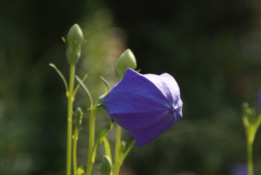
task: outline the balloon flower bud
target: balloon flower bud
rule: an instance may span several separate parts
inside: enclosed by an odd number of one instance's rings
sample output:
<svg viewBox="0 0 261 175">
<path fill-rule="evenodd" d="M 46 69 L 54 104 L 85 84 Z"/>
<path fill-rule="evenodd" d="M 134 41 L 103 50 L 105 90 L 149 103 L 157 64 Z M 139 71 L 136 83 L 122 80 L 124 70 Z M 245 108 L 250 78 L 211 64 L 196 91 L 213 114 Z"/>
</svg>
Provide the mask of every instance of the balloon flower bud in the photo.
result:
<svg viewBox="0 0 261 175">
<path fill-rule="evenodd" d="M 166 73 L 160 75 L 148 74 L 143 75 L 131 69 L 127 69 L 126 73 L 122 80 L 108 93 L 104 99 L 104 106 L 108 113 L 118 124 L 132 135 L 136 141 L 137 146 L 142 146 L 150 142 L 162 133 L 170 129 L 176 122 L 182 118 L 182 101 L 180 97 L 180 89 L 175 79 L 170 75 Z"/>
<path fill-rule="evenodd" d="M 74 115 L 73 121 L 75 128 L 79 128 L 82 122 L 82 118 L 83 114 L 81 108 L 78 107 L 75 112 Z"/>
<path fill-rule="evenodd" d="M 126 72 L 126 69 L 129 68 L 136 69 L 137 66 L 136 59 L 133 53 L 130 49 L 128 49 L 124 51 L 120 56 L 117 63 L 117 71 L 120 79 L 122 79 Z"/>
<path fill-rule="evenodd" d="M 112 165 L 112 163 L 109 157 L 108 156 L 104 156 L 101 163 L 100 171 L 101 175 L 111 175 Z"/>
<path fill-rule="evenodd" d="M 77 63 L 81 55 L 81 50 L 82 44 L 84 40 L 84 37 L 81 29 L 79 25 L 78 24 L 74 24 L 70 29 L 67 35 L 66 44 L 67 42 L 67 47 L 66 56 L 69 63 L 69 64 L 74 65 Z"/>
</svg>

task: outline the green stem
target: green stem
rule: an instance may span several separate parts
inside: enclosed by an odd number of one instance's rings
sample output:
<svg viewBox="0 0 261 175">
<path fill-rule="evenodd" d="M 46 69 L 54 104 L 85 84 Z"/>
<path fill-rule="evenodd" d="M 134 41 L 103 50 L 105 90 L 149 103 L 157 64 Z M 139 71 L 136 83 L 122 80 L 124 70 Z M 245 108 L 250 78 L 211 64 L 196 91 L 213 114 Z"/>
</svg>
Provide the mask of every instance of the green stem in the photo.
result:
<svg viewBox="0 0 261 175">
<path fill-rule="evenodd" d="M 76 128 L 74 129 L 73 142 L 73 167 L 74 175 L 77 175 L 77 147 L 78 133 L 78 128 Z"/>
<path fill-rule="evenodd" d="M 72 137 L 72 116 L 74 96 L 73 97 L 74 81 L 75 71 L 75 67 L 74 65 L 70 65 L 70 69 L 69 86 L 69 91 L 67 92 L 68 102 L 68 108 L 67 115 L 68 113 L 67 124 L 67 156 L 66 173 L 67 175 L 71 175 L 71 161 Z"/>
<path fill-rule="evenodd" d="M 253 175 L 253 149 L 252 151 L 253 140 L 251 138 L 250 134 L 248 134 L 247 143 L 247 161 L 248 171 L 248 175 Z"/>
<path fill-rule="evenodd" d="M 95 137 L 95 119 L 96 111 L 97 109 L 95 107 L 91 106 L 90 122 L 89 125 L 89 146 L 88 157 L 87 166 L 86 175 L 91 175 L 91 172 L 93 163 L 92 158 L 94 145 Z"/>
<path fill-rule="evenodd" d="M 120 170 L 121 162 L 121 148 L 120 150 L 121 144 L 121 128 L 118 124 L 117 127 L 116 139 L 115 148 L 115 162 L 114 175 L 118 175 Z"/>
</svg>

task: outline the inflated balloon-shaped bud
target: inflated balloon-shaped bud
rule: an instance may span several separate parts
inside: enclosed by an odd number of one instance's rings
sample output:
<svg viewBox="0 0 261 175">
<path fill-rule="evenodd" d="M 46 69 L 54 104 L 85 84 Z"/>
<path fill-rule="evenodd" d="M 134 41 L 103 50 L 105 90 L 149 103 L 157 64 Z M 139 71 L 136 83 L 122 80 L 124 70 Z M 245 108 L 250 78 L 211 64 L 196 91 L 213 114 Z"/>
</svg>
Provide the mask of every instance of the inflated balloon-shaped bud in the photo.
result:
<svg viewBox="0 0 261 175">
<path fill-rule="evenodd" d="M 69 63 L 69 64 L 74 65 L 77 63 L 81 55 L 81 50 L 82 44 L 84 40 L 84 37 L 81 29 L 79 25 L 78 24 L 74 24 L 70 29 L 67 35 L 66 44 L 67 42 L 67 47 L 66 56 Z"/>
<path fill-rule="evenodd" d="M 83 113 L 80 107 L 78 107 L 75 112 L 74 115 L 74 119 L 73 120 L 74 126 L 75 128 L 79 128 L 82 122 L 82 119 Z"/>
<path fill-rule="evenodd" d="M 112 165 L 111 159 L 107 156 L 105 155 L 102 160 L 100 170 L 101 175 L 111 175 Z"/>
<path fill-rule="evenodd" d="M 122 79 L 126 72 L 126 70 L 127 68 L 136 69 L 137 66 L 136 59 L 133 53 L 130 49 L 126 49 L 120 56 L 117 63 L 117 71 L 120 79 Z"/>
</svg>

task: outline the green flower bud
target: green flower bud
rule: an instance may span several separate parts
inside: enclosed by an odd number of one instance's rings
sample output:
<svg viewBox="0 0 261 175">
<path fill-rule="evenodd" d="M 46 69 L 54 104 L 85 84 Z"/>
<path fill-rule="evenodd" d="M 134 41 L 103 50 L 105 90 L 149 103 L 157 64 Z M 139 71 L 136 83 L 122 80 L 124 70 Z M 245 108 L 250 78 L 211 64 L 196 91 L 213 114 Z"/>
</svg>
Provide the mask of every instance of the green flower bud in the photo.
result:
<svg viewBox="0 0 261 175">
<path fill-rule="evenodd" d="M 120 148 L 122 152 L 123 154 L 126 147 L 126 142 L 125 141 L 121 141 L 121 142 Z"/>
<path fill-rule="evenodd" d="M 82 44 L 84 40 L 84 37 L 81 29 L 79 25 L 78 24 L 74 24 L 70 29 L 67 35 L 66 44 L 67 42 L 67 47 L 66 56 L 69 63 L 69 64 L 74 65 L 78 62 L 79 59 L 81 54 L 81 50 Z"/>
<path fill-rule="evenodd" d="M 120 56 L 117 63 L 117 70 L 119 78 L 122 79 L 126 72 L 126 69 L 129 68 L 136 69 L 137 66 L 136 59 L 133 53 L 130 49 L 126 49 Z"/>
<path fill-rule="evenodd" d="M 109 157 L 105 155 L 102 160 L 100 170 L 101 175 L 111 175 L 112 165 L 112 163 Z"/>
<path fill-rule="evenodd" d="M 251 109 L 247 103 L 244 103 L 243 106 L 243 121 L 245 126 L 252 125 L 254 125 L 256 121 L 256 115 L 257 115 L 254 109 Z"/>
<path fill-rule="evenodd" d="M 84 171 L 83 167 L 79 167 L 77 170 L 77 174 L 80 175 L 84 175 Z"/>
<path fill-rule="evenodd" d="M 75 112 L 74 115 L 73 121 L 74 125 L 75 128 L 79 128 L 82 122 L 82 118 L 83 114 L 81 109 L 82 108 L 78 107 Z"/>
</svg>

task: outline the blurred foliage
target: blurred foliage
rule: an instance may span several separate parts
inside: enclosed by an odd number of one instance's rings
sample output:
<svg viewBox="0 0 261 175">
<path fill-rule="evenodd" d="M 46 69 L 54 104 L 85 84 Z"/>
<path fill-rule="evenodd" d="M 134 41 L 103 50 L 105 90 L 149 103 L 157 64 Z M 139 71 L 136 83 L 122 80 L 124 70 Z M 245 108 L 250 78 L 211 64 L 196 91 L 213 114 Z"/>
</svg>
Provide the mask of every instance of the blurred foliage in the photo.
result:
<svg viewBox="0 0 261 175">
<path fill-rule="evenodd" d="M 104 92 L 104 86 L 99 79 L 100 75 L 104 76 L 109 82 L 112 87 L 117 81 L 114 68 L 117 58 L 126 47 L 131 48 L 137 59 L 138 66 L 142 73 L 154 73 L 159 74 L 165 72 L 172 74 L 180 85 L 182 98 L 184 103 L 184 118 L 171 129 L 151 143 L 141 148 L 135 147 L 127 159 L 120 175 L 170 175 L 181 174 L 220 175 L 229 175 L 231 166 L 236 163 L 245 163 L 245 135 L 242 122 L 241 103 L 247 100 L 254 108 L 256 95 L 261 85 L 261 43 L 259 21 L 261 10 L 260 1 L 234 0 L 225 1 L 219 0 L 204 0 L 196 1 L 190 0 L 162 2 L 156 1 L 107 1 L 103 0 L 55 1 L 1 1 L 0 28 L 0 174 L 7 175 L 22 175 L 35 174 L 39 175 L 64 174 L 66 139 L 66 104 L 65 91 L 62 83 L 54 71 L 48 66 L 49 62 L 55 63 L 66 76 L 68 67 L 65 56 L 65 45 L 60 38 L 65 35 L 72 24 L 79 23 L 83 30 L 86 39 L 83 55 L 78 66 L 78 76 L 88 73 L 87 85 L 93 93 L 96 99 Z M 261 174 L 261 134 L 258 130 L 254 144 L 254 161 L 257 174 Z M 79 147 L 79 164 L 85 166 L 87 141 L 86 127 L 80 131 Z M 88 102 L 80 90 L 77 105 L 84 109 L 88 108 Z M 99 113 L 103 116 L 97 118 L 98 129 L 102 127 L 109 119 L 104 110 Z M 86 121 L 88 114 L 83 117 L 83 127 L 87 125 Z M 126 132 L 124 137 L 128 141 L 132 139 Z M 94 168 L 94 172 L 98 172 L 98 163 Z M 113 132 L 109 139 L 113 141 Z"/>
</svg>

